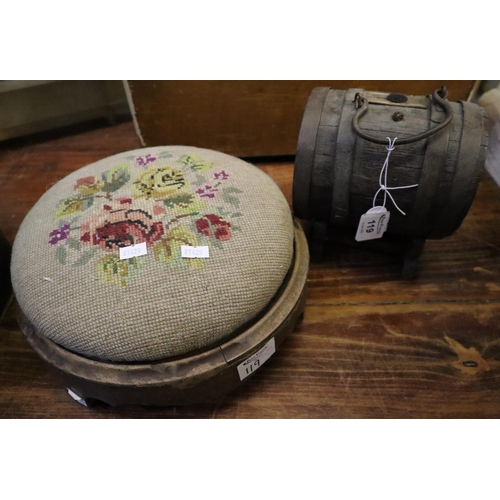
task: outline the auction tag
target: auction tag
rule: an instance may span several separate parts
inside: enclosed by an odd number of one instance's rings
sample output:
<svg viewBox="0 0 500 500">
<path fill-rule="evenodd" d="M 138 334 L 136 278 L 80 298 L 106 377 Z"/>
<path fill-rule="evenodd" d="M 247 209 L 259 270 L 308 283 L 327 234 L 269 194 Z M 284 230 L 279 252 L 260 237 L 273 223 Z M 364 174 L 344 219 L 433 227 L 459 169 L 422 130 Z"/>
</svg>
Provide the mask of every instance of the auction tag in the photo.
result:
<svg viewBox="0 0 500 500">
<path fill-rule="evenodd" d="M 209 258 L 209 246 L 203 246 L 195 247 L 181 245 L 181 258 Z"/>
<path fill-rule="evenodd" d="M 120 248 L 120 259 L 122 260 L 145 255 L 147 254 L 147 249 L 146 242 L 145 242 L 131 246 L 123 247 Z"/>
<path fill-rule="evenodd" d="M 383 207 L 379 206 L 371 209 L 361 216 L 356 235 L 356 241 L 363 241 L 381 238 L 387 229 L 390 217 L 390 213 Z"/>
<path fill-rule="evenodd" d="M 272 356 L 276 351 L 275 345 L 275 341 L 274 336 L 271 340 L 258 351 L 244 362 L 237 366 L 238 373 L 241 381 L 242 380 L 254 372 Z"/>
</svg>

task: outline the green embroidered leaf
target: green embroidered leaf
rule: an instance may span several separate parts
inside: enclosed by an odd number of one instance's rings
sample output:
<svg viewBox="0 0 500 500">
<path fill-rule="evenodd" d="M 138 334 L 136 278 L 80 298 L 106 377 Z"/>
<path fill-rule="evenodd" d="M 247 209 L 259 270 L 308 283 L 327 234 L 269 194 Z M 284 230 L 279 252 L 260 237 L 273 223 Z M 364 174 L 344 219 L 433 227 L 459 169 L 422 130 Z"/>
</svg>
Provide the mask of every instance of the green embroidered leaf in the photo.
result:
<svg viewBox="0 0 500 500">
<path fill-rule="evenodd" d="M 217 239 L 216 238 L 212 238 L 214 239 L 211 239 L 211 245 L 219 250 L 224 248 L 223 243 Z"/>
<path fill-rule="evenodd" d="M 93 205 L 94 201 L 94 196 L 89 196 L 76 195 L 69 198 L 62 200 L 58 205 L 56 209 L 56 217 L 58 218 L 66 216 L 75 213 L 79 213 L 86 210 Z M 76 217 L 69 223 L 65 220 L 61 220 L 59 223 L 59 229 L 66 224 L 71 224 L 80 217 Z"/>
<path fill-rule="evenodd" d="M 75 213 L 80 213 L 83 209 L 83 200 L 81 196 L 77 195 L 60 201 L 56 209 L 56 217 L 59 218 Z"/>
<path fill-rule="evenodd" d="M 178 206 L 186 207 L 194 202 L 196 198 L 191 194 L 187 193 L 185 194 L 180 194 L 176 196 L 175 195 L 169 198 L 164 200 L 164 205 L 171 208 Z"/>
<path fill-rule="evenodd" d="M 197 199 L 194 195 L 190 194 L 181 194 L 179 195 L 175 195 L 162 201 L 168 209 L 169 213 L 175 215 L 187 215 L 194 216 L 198 215 L 200 211 L 204 208 L 205 202 Z"/>
<path fill-rule="evenodd" d="M 93 205 L 94 201 L 94 197 L 92 196 L 93 197 L 83 199 L 82 202 L 82 211 L 84 211 L 86 210 Z"/>
<path fill-rule="evenodd" d="M 207 184 L 207 181 L 205 177 L 200 174 L 196 174 L 196 179 L 192 184 L 197 187 Z"/>
<path fill-rule="evenodd" d="M 121 260 L 117 254 L 111 254 L 101 258 L 97 263 L 99 281 L 120 286 L 126 286 L 137 274 L 145 262 L 145 257 L 133 257 L 135 258 Z"/>
<path fill-rule="evenodd" d="M 56 257 L 60 263 L 64 265 L 66 264 L 67 254 L 67 250 L 65 246 L 61 245 L 58 245 L 56 249 Z"/>
<path fill-rule="evenodd" d="M 229 194 L 225 193 L 224 193 L 222 197 L 222 198 L 225 202 L 230 204 L 234 206 L 235 208 L 239 208 L 240 203 L 239 199 Z"/>
<path fill-rule="evenodd" d="M 84 265 L 88 263 L 94 256 L 97 250 L 97 248 L 96 247 L 85 251 L 82 254 L 73 264 L 74 267 L 76 267 Z"/>
<path fill-rule="evenodd" d="M 216 211 L 222 216 L 225 216 L 229 214 L 231 212 L 227 212 L 222 208 L 224 207 L 216 207 Z"/>
<path fill-rule="evenodd" d="M 174 155 L 170 152 L 166 151 L 162 151 L 158 156 L 160 158 L 170 158 Z"/>
<path fill-rule="evenodd" d="M 199 160 L 199 158 L 193 155 L 192 155 L 186 154 L 188 155 L 183 155 L 178 161 L 186 166 L 191 166 Z"/>
<path fill-rule="evenodd" d="M 60 219 L 58 224 L 58 228 L 61 229 L 63 226 L 71 224 L 69 223 L 65 220 L 64 219 Z"/>
<path fill-rule="evenodd" d="M 102 191 L 107 192 L 115 192 L 126 184 L 130 179 L 130 170 L 128 164 L 121 164 L 102 174 L 102 180 L 104 184 Z"/>
<path fill-rule="evenodd" d="M 223 193 L 242 193 L 244 192 L 234 187 L 225 187 L 227 188 L 223 188 Z"/>
<path fill-rule="evenodd" d="M 191 169 L 197 172 L 204 172 L 210 169 L 214 168 L 215 165 L 212 163 L 204 161 L 200 161 L 195 164 L 191 166 Z"/>
<path fill-rule="evenodd" d="M 230 218 L 242 217 L 244 214 L 240 212 L 236 212 L 232 213 L 231 211 L 226 211 L 221 207 L 216 207 L 216 209 L 217 213 L 224 217 L 228 217 L 226 216 L 232 217 Z"/>
<path fill-rule="evenodd" d="M 214 164 L 206 161 L 194 155 L 183 155 L 179 160 L 179 162 L 189 167 L 196 172 L 204 172 L 210 169 L 214 168 Z"/>
<path fill-rule="evenodd" d="M 66 243 L 70 248 L 74 250 L 79 251 L 81 250 L 82 244 L 76 239 L 71 237 L 67 237 L 69 238 L 66 238 Z"/>
<path fill-rule="evenodd" d="M 203 269 L 205 265 L 204 259 L 185 259 L 181 257 L 181 245 L 192 246 L 198 246 L 198 240 L 195 234 L 191 232 L 183 226 L 179 225 L 167 233 L 158 243 L 154 245 L 153 250 L 155 257 L 158 261 L 166 263 L 173 267 L 184 267 L 188 265 L 196 269 Z"/>
</svg>

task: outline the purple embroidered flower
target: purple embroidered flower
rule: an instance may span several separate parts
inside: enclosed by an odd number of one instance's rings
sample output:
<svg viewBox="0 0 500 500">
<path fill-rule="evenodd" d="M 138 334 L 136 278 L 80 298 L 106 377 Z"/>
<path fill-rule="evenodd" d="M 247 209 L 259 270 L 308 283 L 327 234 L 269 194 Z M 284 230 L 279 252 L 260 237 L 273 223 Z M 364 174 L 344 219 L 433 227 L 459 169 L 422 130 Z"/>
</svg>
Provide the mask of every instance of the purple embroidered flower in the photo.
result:
<svg viewBox="0 0 500 500">
<path fill-rule="evenodd" d="M 217 180 L 225 181 L 226 180 L 229 178 L 229 174 L 227 174 L 223 169 L 222 171 L 215 173 L 214 174 L 214 179 Z"/>
<path fill-rule="evenodd" d="M 143 166 L 144 167 L 153 162 L 158 158 L 151 156 L 151 154 L 147 154 L 147 155 L 140 157 L 136 158 L 136 162 L 139 166 Z"/>
<path fill-rule="evenodd" d="M 58 243 L 60 241 L 64 240 L 68 237 L 70 230 L 70 225 L 68 224 L 64 224 L 60 229 L 56 229 L 52 231 L 49 235 L 51 238 L 49 241 L 50 244 L 54 245 Z"/>
<path fill-rule="evenodd" d="M 199 189 L 195 192 L 200 195 L 200 198 L 206 197 L 209 198 L 214 198 L 215 194 L 213 194 L 219 190 L 209 185 L 206 185 L 204 189 L 202 188 Z"/>
</svg>

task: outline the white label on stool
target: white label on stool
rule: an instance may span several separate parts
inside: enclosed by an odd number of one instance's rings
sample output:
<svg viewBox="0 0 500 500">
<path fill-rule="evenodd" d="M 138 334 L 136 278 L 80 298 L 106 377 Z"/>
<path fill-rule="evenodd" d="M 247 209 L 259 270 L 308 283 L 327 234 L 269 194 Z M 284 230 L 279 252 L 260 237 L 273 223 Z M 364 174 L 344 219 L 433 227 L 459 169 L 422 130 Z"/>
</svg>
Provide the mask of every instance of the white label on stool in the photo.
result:
<svg viewBox="0 0 500 500">
<path fill-rule="evenodd" d="M 390 216 L 390 213 L 383 207 L 374 207 L 361 216 L 356 236 L 356 241 L 363 241 L 381 238 L 387 229 Z"/>
<path fill-rule="evenodd" d="M 275 340 L 273 336 L 269 342 L 253 355 L 245 361 L 237 366 L 238 373 L 241 381 L 242 380 L 254 372 L 272 356 L 276 351 L 275 344 Z"/>
<path fill-rule="evenodd" d="M 147 249 L 146 242 L 145 242 L 131 246 L 123 247 L 120 248 L 120 259 L 122 260 L 145 255 L 147 254 Z"/>
<path fill-rule="evenodd" d="M 181 258 L 209 258 L 209 246 L 203 246 L 195 247 L 181 245 Z"/>
</svg>

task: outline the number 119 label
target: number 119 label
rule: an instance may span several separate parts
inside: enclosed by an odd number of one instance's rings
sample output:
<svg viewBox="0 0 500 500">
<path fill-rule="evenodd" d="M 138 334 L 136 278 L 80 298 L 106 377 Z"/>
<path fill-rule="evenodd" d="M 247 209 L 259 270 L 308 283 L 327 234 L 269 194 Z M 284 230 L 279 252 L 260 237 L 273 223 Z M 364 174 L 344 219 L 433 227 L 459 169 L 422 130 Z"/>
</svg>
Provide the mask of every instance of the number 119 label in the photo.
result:
<svg viewBox="0 0 500 500">
<path fill-rule="evenodd" d="M 241 364 L 237 366 L 238 373 L 241 381 L 242 380 L 253 373 L 273 355 L 276 351 L 275 344 L 275 340 L 273 336 L 269 342 L 253 355 Z"/>
<path fill-rule="evenodd" d="M 361 216 L 356 235 L 356 241 L 363 241 L 381 238 L 387 229 L 390 216 L 390 213 L 383 207 L 374 207 Z"/>
</svg>

